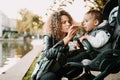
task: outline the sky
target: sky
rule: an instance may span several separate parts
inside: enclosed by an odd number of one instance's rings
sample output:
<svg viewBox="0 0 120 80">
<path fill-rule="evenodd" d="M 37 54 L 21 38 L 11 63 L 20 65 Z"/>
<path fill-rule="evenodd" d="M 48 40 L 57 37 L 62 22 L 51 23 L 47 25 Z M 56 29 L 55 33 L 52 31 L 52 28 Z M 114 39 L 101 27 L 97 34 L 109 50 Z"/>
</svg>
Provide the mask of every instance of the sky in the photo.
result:
<svg viewBox="0 0 120 80">
<path fill-rule="evenodd" d="M 36 14 L 37 14 L 43 17 L 43 20 L 47 20 L 47 16 L 45 16 L 45 14 L 47 11 L 47 10 L 50 6 L 51 5 L 53 0 L 0 0 L 0 11 L 1 11 L 7 16 L 10 18 L 19 19 L 21 18 L 19 13 L 18 13 L 20 9 L 24 9 L 25 8 L 31 11 Z M 80 21 L 82 20 L 84 14 L 87 10 L 88 9 L 84 9 L 84 4 L 82 0 L 75 0 L 73 4 L 74 5 L 69 5 L 65 8 L 64 9 L 72 15 L 73 19 L 74 19 L 79 22 Z"/>
</svg>

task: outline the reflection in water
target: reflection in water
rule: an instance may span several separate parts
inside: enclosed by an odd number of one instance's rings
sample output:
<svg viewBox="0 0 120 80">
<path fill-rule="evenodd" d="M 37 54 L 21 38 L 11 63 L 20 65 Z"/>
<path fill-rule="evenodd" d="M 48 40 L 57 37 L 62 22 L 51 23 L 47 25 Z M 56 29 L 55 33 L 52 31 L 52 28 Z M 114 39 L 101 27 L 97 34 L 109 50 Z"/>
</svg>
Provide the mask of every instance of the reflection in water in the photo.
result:
<svg viewBox="0 0 120 80">
<path fill-rule="evenodd" d="M 18 45 L 16 51 L 16 57 L 21 58 L 32 49 L 32 46 L 30 44 L 24 43 L 24 45 Z"/>
<path fill-rule="evenodd" d="M 4 69 L 4 68 L 7 69 L 4 67 L 9 67 L 13 65 L 14 64 L 27 53 L 32 49 L 32 45 L 31 44 L 30 45 L 31 41 L 27 42 L 23 41 L 0 41 L 0 71 Z"/>
</svg>

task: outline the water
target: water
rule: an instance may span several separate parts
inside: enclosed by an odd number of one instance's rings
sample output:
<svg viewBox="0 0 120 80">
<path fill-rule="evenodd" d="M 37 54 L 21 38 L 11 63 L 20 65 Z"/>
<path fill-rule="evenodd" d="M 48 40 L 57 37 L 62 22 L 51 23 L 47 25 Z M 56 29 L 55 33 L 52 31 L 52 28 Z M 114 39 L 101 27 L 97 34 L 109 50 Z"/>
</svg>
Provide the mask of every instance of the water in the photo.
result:
<svg viewBox="0 0 120 80">
<path fill-rule="evenodd" d="M 22 41 L 0 41 L 0 74 L 8 69 L 14 65 L 25 55 L 32 49 L 32 47 L 29 41 L 29 43 L 26 43 L 21 40 Z"/>
</svg>

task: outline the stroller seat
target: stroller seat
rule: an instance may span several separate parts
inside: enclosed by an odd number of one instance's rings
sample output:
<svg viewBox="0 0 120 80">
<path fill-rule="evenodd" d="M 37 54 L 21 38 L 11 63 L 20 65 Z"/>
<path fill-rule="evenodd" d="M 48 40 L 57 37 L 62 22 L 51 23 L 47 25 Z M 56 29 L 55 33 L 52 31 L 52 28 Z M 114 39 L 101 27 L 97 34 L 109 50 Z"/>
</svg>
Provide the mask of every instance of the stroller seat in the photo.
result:
<svg viewBox="0 0 120 80">
<path fill-rule="evenodd" d="M 68 65 L 73 66 L 77 66 L 77 67 L 81 66 L 85 69 L 85 73 L 89 73 L 91 71 L 100 71 L 101 73 L 94 77 L 93 77 L 90 79 L 88 80 L 102 80 L 107 76 L 112 73 L 112 74 L 117 73 L 120 71 L 120 19 L 119 21 L 120 17 L 119 19 L 120 16 L 118 16 L 120 13 L 120 6 L 119 8 L 120 4 L 120 0 L 118 0 L 118 10 L 117 8 L 114 12 L 113 10 L 115 9 L 112 10 L 109 16 L 109 19 L 112 19 L 111 23 L 110 21 L 109 23 L 113 31 L 114 31 L 111 40 L 112 38 L 112 47 L 111 49 L 107 49 L 103 51 L 103 52 L 90 62 L 90 64 L 86 65 L 85 65 L 80 62 L 71 62 L 67 63 Z M 97 62 L 97 58 L 98 59 L 101 58 L 100 64 L 97 66 L 97 69 L 96 68 L 96 66 L 94 67 L 91 66 L 95 65 L 96 65 Z M 84 44 L 87 44 L 86 48 L 88 45 L 89 45 L 89 47 L 91 47 L 90 44 L 88 44 L 88 42 L 86 40 L 84 43 Z M 115 14 L 117 13 L 117 15 L 115 16 L 111 16 Z M 80 78 L 78 79 L 76 80 L 83 80 Z M 92 48 L 88 48 L 91 49 L 92 49 Z M 85 42 L 87 42 L 87 43 L 85 43 Z M 91 51 L 90 49 L 89 51 Z M 106 57 L 103 57 L 104 56 Z"/>
</svg>

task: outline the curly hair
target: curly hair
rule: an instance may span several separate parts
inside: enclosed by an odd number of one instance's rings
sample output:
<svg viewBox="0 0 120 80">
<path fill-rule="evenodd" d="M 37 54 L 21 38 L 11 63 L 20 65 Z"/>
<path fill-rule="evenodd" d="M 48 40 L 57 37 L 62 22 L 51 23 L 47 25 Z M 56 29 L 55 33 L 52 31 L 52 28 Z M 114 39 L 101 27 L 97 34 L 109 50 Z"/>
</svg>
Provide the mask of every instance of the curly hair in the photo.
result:
<svg viewBox="0 0 120 80">
<path fill-rule="evenodd" d="M 94 16 L 95 19 L 99 20 L 99 23 L 103 22 L 104 18 L 103 14 L 98 10 L 94 9 L 92 9 L 85 14 L 92 14 L 90 15 Z"/>
<path fill-rule="evenodd" d="M 43 28 L 44 28 L 44 34 L 48 34 L 55 38 L 56 40 L 60 40 L 62 36 L 61 27 L 62 25 L 61 20 L 61 16 L 66 15 L 69 19 L 70 20 L 70 24 L 74 23 L 73 22 L 73 20 L 70 14 L 64 10 L 59 10 L 61 11 L 57 11 L 53 13 L 45 24 Z"/>
</svg>

